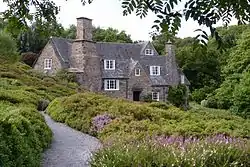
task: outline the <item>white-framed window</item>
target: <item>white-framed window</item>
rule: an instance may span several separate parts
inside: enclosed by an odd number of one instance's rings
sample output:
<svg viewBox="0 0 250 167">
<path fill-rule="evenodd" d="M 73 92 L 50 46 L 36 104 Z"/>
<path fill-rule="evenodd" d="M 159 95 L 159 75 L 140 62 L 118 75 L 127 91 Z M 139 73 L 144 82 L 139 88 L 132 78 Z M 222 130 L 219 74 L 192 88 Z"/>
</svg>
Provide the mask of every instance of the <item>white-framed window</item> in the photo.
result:
<svg viewBox="0 0 250 167">
<path fill-rule="evenodd" d="M 150 75 L 160 75 L 160 66 L 150 66 Z"/>
<path fill-rule="evenodd" d="M 115 60 L 104 60 L 104 69 L 107 70 L 114 70 L 115 68 Z"/>
<path fill-rule="evenodd" d="M 135 76 L 140 76 L 140 72 L 141 72 L 139 68 L 136 68 L 135 71 Z"/>
<path fill-rule="evenodd" d="M 107 90 L 119 90 L 119 80 L 109 79 L 108 80 L 104 80 L 104 89 Z"/>
<path fill-rule="evenodd" d="M 185 79 L 184 75 L 181 75 L 181 84 L 184 84 L 185 83 Z"/>
<path fill-rule="evenodd" d="M 145 55 L 153 55 L 154 53 L 155 52 L 151 49 L 145 49 Z"/>
<path fill-rule="evenodd" d="M 44 69 L 51 69 L 52 67 L 52 59 L 44 59 Z"/>
<path fill-rule="evenodd" d="M 152 100 L 155 101 L 159 101 L 159 92 L 152 92 Z"/>
</svg>

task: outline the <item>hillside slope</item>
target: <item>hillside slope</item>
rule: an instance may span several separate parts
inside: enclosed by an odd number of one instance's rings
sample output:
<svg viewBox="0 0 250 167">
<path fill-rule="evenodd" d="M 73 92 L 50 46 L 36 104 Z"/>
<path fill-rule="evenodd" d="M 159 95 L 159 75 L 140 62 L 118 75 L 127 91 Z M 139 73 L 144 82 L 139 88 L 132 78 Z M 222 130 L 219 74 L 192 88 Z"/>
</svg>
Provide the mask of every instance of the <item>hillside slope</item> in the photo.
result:
<svg viewBox="0 0 250 167">
<path fill-rule="evenodd" d="M 56 97 L 69 95 L 75 93 L 76 85 L 60 79 L 41 75 L 33 72 L 30 67 L 21 63 L 11 63 L 1 59 L 0 70 L 0 167 L 25 166 L 29 167 L 39 166 L 42 151 L 47 147 L 51 141 L 52 135 L 51 131 L 46 124 L 44 118 L 37 110 L 38 105 L 49 100 L 52 100 Z"/>
</svg>

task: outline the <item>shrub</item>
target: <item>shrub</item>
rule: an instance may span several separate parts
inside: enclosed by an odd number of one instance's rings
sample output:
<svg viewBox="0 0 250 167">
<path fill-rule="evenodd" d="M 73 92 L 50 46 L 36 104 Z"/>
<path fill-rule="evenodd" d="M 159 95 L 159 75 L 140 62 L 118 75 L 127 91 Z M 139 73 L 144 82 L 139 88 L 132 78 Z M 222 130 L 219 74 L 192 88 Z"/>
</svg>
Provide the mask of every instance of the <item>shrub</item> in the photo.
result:
<svg viewBox="0 0 250 167">
<path fill-rule="evenodd" d="M 17 107 L 9 107 L 6 109 L 0 111 L 0 154 L 0 158 L 2 162 L 5 166 L 26 166 L 28 167 L 39 166 L 41 153 L 43 149 L 47 147 L 51 140 L 52 133 L 46 124 L 43 117 L 35 110 L 31 108 L 23 107 L 15 108 Z M 4 105 L 4 104 L 0 102 L 0 105 Z"/>
<path fill-rule="evenodd" d="M 170 105 L 168 102 L 152 102 L 152 104 L 151 102 L 149 106 L 152 107 L 153 107 L 166 110 L 169 109 Z"/>
<path fill-rule="evenodd" d="M 234 90 L 232 100 L 233 104 L 231 107 L 231 111 L 235 112 L 235 113 L 240 115 L 246 118 L 250 118 L 250 82 L 250 72 L 246 72 L 243 74 L 243 78 L 241 79 L 239 84 L 237 85 L 236 86 Z"/>
<path fill-rule="evenodd" d="M 36 109 L 44 109 L 48 103 L 45 99 L 53 100 L 56 97 L 68 95 L 75 93 L 76 86 L 72 85 L 68 87 L 61 82 L 58 78 L 49 77 L 36 73 L 32 72 L 30 67 L 21 63 L 15 63 L 7 61 L 0 64 L 0 166 L 25 166 L 29 167 L 40 166 L 40 160 L 42 151 L 51 143 L 52 134 L 43 117 Z"/>
<path fill-rule="evenodd" d="M 218 104 L 216 103 L 218 103 L 217 99 L 213 96 L 208 96 L 207 100 L 206 101 L 206 106 L 203 107 L 215 108 L 218 108 Z"/>
<path fill-rule="evenodd" d="M 47 107 L 49 105 L 50 101 L 45 99 L 40 99 L 38 103 L 38 105 L 37 110 L 40 111 L 44 111 Z"/>
<path fill-rule="evenodd" d="M 56 76 L 61 80 L 66 80 L 68 82 L 76 82 L 77 80 L 76 81 L 76 77 L 75 73 L 71 73 L 66 70 L 61 70 L 57 72 Z"/>
<path fill-rule="evenodd" d="M 185 103 L 185 97 L 187 93 L 187 91 L 186 93 L 187 89 L 185 85 L 179 85 L 177 86 L 173 86 L 169 88 L 168 94 L 168 98 L 167 98 L 169 102 L 170 102 L 177 107 L 184 107 Z"/>
<path fill-rule="evenodd" d="M 233 136 L 237 136 L 246 137 L 248 134 L 249 121 L 233 115 L 228 112 L 217 111 L 219 112 L 206 111 L 202 108 L 197 110 L 192 109 L 188 112 L 185 112 L 173 106 L 160 103 L 134 103 L 126 100 L 116 99 L 97 94 L 87 92 L 85 93 L 77 94 L 67 97 L 54 99 L 49 105 L 47 109 L 48 112 L 54 120 L 65 123 L 72 127 L 77 129 L 85 133 L 94 134 L 105 142 L 109 141 L 112 138 L 122 138 L 124 139 L 128 137 L 137 138 L 142 138 L 148 135 L 163 134 L 173 135 L 173 134 L 186 136 L 195 135 L 200 137 L 219 133 L 224 133 Z M 108 114 L 112 120 L 108 119 L 108 123 L 102 126 L 103 128 L 93 133 L 93 125 L 94 127 L 93 119 Z"/>
<path fill-rule="evenodd" d="M 233 93 L 235 89 L 235 86 L 238 85 L 240 80 L 242 76 L 238 74 L 234 74 L 231 76 L 227 77 L 223 83 L 221 84 L 220 88 L 216 89 L 213 94 L 214 95 L 211 95 L 207 98 L 209 103 L 208 106 L 208 107 L 213 108 L 225 109 L 229 109 L 233 104 Z"/>
<path fill-rule="evenodd" d="M 208 140 L 187 139 L 183 141 L 183 137 L 178 137 L 174 138 L 165 138 L 166 144 L 156 142 L 144 141 L 145 142 L 136 141 L 128 143 L 116 144 L 110 147 L 106 147 L 102 150 L 96 153 L 92 159 L 91 165 L 92 167 L 107 166 L 130 166 L 134 167 L 141 166 L 153 167 L 172 166 L 183 166 L 188 167 L 197 166 L 201 167 L 234 166 L 242 166 L 246 167 L 250 165 L 248 160 L 249 152 L 248 154 L 249 146 L 243 141 L 239 141 L 232 139 L 229 141 L 231 139 L 222 139 L 210 138 L 208 142 Z"/>
<path fill-rule="evenodd" d="M 153 102 L 152 98 L 152 94 L 148 94 L 146 95 L 145 95 L 141 97 L 142 99 L 142 101 L 147 102 Z"/>
<path fill-rule="evenodd" d="M 6 33 L 2 31 L 0 31 L 0 58 L 4 60 L 12 61 L 16 61 L 18 58 L 17 50 L 15 41 Z"/>
<path fill-rule="evenodd" d="M 192 93 L 192 100 L 197 101 L 195 102 L 199 103 L 207 97 L 207 95 L 211 93 L 214 89 L 215 88 L 211 87 L 205 86 L 205 87 L 198 89 L 194 90 Z"/>
<path fill-rule="evenodd" d="M 38 57 L 39 56 L 35 53 L 31 52 L 24 52 L 26 53 L 22 53 L 21 56 L 21 61 L 30 66 L 31 67 L 32 67 L 34 63 Z"/>
</svg>

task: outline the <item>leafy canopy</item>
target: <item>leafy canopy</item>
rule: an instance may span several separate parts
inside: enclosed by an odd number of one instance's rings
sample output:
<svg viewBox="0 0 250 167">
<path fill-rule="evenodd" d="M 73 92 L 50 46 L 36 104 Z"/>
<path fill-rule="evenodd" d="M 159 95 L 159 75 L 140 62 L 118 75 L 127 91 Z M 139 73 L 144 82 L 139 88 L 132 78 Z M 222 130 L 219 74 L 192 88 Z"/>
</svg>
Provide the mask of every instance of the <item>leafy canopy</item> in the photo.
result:
<svg viewBox="0 0 250 167">
<path fill-rule="evenodd" d="M 142 17 L 140 18 L 146 17 L 149 11 L 154 12 L 157 16 L 153 26 L 157 31 L 161 30 L 168 33 L 170 37 L 177 33 L 181 25 L 181 18 L 183 17 L 187 20 L 192 19 L 196 21 L 201 25 L 204 25 L 210 28 L 211 34 L 214 38 L 221 43 L 221 39 L 218 33 L 214 27 L 215 24 L 221 21 L 226 25 L 228 25 L 234 17 L 237 19 L 239 24 L 247 24 L 250 20 L 250 7 L 249 9 L 250 1 L 248 0 L 239 0 L 235 1 L 229 0 L 122 0 L 123 15 L 127 15 L 135 12 L 137 16 Z M 8 8 L 7 10 L 3 12 L 3 17 L 6 18 L 16 26 L 18 25 L 22 27 L 22 26 L 27 24 L 27 21 L 30 21 L 34 19 L 39 20 L 46 19 L 44 20 L 50 21 L 55 20 L 60 8 L 51 0 L 2 0 L 7 4 Z M 199 30 L 202 33 L 196 37 L 201 37 L 201 42 L 205 44 L 208 39 L 208 36 L 205 31 Z M 80 0 L 84 5 L 89 4 L 94 0 Z M 180 9 L 176 9 L 183 5 L 184 3 L 184 7 Z M 34 7 L 35 11 L 34 13 L 31 9 Z"/>
</svg>

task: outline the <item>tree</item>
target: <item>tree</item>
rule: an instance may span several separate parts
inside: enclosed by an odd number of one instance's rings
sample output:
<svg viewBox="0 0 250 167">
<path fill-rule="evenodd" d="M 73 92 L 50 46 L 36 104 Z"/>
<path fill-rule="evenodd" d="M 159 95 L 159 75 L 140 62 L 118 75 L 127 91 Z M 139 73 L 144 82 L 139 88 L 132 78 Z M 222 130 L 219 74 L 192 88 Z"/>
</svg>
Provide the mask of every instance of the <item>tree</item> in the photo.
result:
<svg viewBox="0 0 250 167">
<path fill-rule="evenodd" d="M 106 29 L 103 29 L 99 27 L 94 27 L 93 32 L 93 40 L 99 42 L 110 42 L 127 43 L 131 43 L 133 42 L 130 36 L 131 35 L 126 34 L 126 32 L 124 31 L 120 31 L 120 32 L 116 29 L 114 29 L 110 27 Z M 76 26 L 74 25 L 69 25 L 71 26 L 62 33 L 62 37 L 70 39 L 75 39 L 76 37 Z"/>
<path fill-rule="evenodd" d="M 241 37 L 237 41 L 235 46 L 232 48 L 226 64 L 223 68 L 222 72 L 225 77 L 225 79 L 222 83 L 219 88 L 215 90 L 214 94 L 208 98 L 208 101 L 214 101 L 215 104 L 212 107 L 227 109 L 229 109 L 237 113 L 246 117 L 249 117 L 250 109 L 248 106 L 250 105 L 249 98 L 250 94 L 249 87 L 249 81 L 250 77 L 249 73 L 250 69 L 249 67 L 250 61 L 250 26 L 247 30 L 246 28 L 243 33 L 239 35 Z"/>
<path fill-rule="evenodd" d="M 16 52 L 17 50 L 15 41 L 10 37 L 10 35 L 5 32 L 1 31 L 0 32 L 0 57 L 1 61 L 4 60 L 12 61 L 16 61 L 18 58 L 17 52 Z"/>
<path fill-rule="evenodd" d="M 32 25 L 28 27 L 26 31 L 21 31 L 16 37 L 17 42 L 19 49 L 19 50 L 21 53 L 26 52 L 30 52 L 39 53 L 44 47 L 48 41 L 51 36 L 61 36 L 61 35 L 64 31 L 64 29 L 61 24 L 56 23 L 52 23 L 54 24 L 44 21 L 42 22 L 38 21 L 37 21 L 32 24 Z"/>
<path fill-rule="evenodd" d="M 76 37 L 76 33 L 77 29 L 76 31 L 76 26 L 72 24 L 73 25 L 68 26 L 70 27 L 66 29 L 65 30 L 62 35 L 62 37 L 69 39 L 75 39 Z"/>
<path fill-rule="evenodd" d="M 122 0 L 123 15 L 128 15 L 135 11 L 136 15 L 140 17 L 146 17 L 149 11 L 153 11 L 157 15 L 158 19 L 154 23 L 153 27 L 158 31 L 160 30 L 168 34 L 168 38 L 173 37 L 178 31 L 181 25 L 181 19 L 183 16 L 187 20 L 192 19 L 196 21 L 201 25 L 204 25 L 210 28 L 211 34 L 221 45 L 221 39 L 218 33 L 214 27 L 215 24 L 222 20 L 225 25 L 228 25 L 233 17 L 237 19 L 239 24 L 245 24 L 250 21 L 250 10 L 249 6 L 250 4 L 249 0 L 240 0 L 236 1 L 228 0 L 159 0 Z M 59 11 L 59 7 L 51 0 L 3 0 L 7 4 L 8 8 L 3 14 L 4 18 L 8 19 L 12 24 L 12 28 L 15 27 L 21 28 L 23 25 L 27 25 L 27 21 L 30 21 L 37 18 L 42 19 L 49 21 L 56 19 L 56 15 Z M 201 33 L 198 37 L 202 38 L 201 42 L 205 43 L 207 39 L 208 41 L 208 36 L 205 31 L 199 30 Z M 176 10 L 178 5 L 183 4 L 181 3 L 185 3 L 184 9 Z M 89 4 L 94 0 L 81 0 L 84 6 L 87 2 Z M 37 11 L 33 13 L 30 8 L 33 8 Z"/>
<path fill-rule="evenodd" d="M 106 29 L 102 29 L 99 27 L 95 28 L 94 27 L 93 35 L 93 39 L 94 41 L 109 42 L 127 43 L 132 43 L 131 37 L 124 32 L 126 31 L 122 31 L 120 32 L 116 29 L 110 28 Z"/>
</svg>

